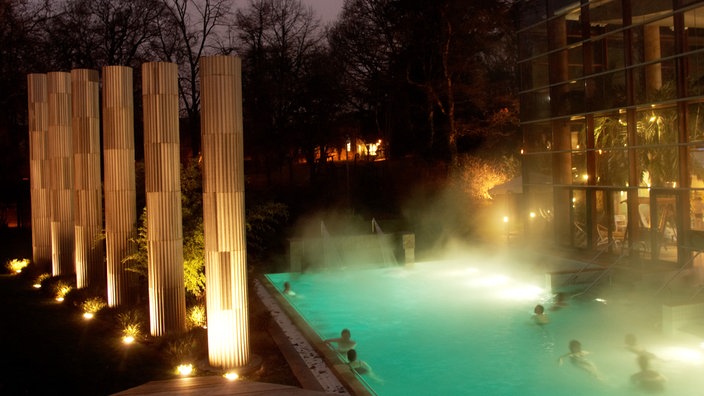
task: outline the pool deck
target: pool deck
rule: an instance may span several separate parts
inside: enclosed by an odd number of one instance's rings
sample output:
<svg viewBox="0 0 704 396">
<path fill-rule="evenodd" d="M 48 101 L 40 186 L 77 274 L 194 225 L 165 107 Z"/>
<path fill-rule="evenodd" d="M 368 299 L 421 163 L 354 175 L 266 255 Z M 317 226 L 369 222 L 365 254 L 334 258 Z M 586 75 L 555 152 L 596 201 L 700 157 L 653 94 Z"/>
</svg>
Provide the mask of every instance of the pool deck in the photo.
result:
<svg viewBox="0 0 704 396">
<path fill-rule="evenodd" d="M 195 395 L 214 396 L 237 395 L 256 395 L 307 396 L 316 396 L 329 395 L 328 393 L 283 385 L 257 382 L 237 381 L 230 381 L 220 376 L 202 376 L 160 381 L 154 381 L 114 394 L 120 396 L 143 395 L 159 395 L 168 396 Z"/>
<path fill-rule="evenodd" d="M 285 385 L 245 381 L 230 381 L 218 375 L 182 378 L 172 380 L 154 381 L 114 394 L 118 396 L 143 395 L 204 395 L 213 396 L 236 395 L 250 395 L 315 396 L 328 395 L 349 396 L 350 394 L 363 395 L 369 394 L 361 384 L 355 384 L 351 373 L 346 373 L 348 387 L 357 388 L 356 392 L 350 393 L 338 378 L 339 372 L 345 372 L 346 365 L 336 364 L 336 371 L 330 368 L 327 360 L 320 356 L 315 348 L 301 332 L 281 307 L 283 301 L 278 301 L 273 295 L 277 291 L 268 289 L 258 279 L 255 283 L 255 293 L 270 312 L 274 321 L 268 330 L 302 387 L 300 388 Z"/>
</svg>

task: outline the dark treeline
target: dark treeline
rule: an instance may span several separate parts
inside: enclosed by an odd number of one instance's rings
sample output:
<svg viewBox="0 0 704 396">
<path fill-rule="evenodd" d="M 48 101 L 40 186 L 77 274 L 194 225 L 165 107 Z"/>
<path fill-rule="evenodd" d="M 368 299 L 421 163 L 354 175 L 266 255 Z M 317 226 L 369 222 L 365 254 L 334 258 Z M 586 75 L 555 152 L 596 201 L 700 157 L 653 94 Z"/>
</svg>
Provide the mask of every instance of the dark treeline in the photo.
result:
<svg viewBox="0 0 704 396">
<path fill-rule="evenodd" d="M 198 155 L 200 145 L 198 59 L 204 55 L 233 54 L 242 57 L 245 152 L 255 168 L 271 181 L 271 175 L 285 173 L 304 158 L 311 183 L 315 181 L 328 150 L 343 148 L 348 141 L 382 141 L 386 159 L 410 158 L 457 167 L 463 155 L 480 155 L 488 159 L 500 159 L 515 153 L 519 144 L 514 14 L 518 2 L 509 0 L 346 0 L 339 20 L 324 26 L 313 11 L 296 0 L 250 0 L 245 4 L 231 0 L 70 0 L 60 1 L 0 0 L 0 142 L 5 148 L 0 176 L 4 203 L 24 201 L 17 193 L 28 176 L 28 154 L 26 74 L 123 64 L 134 68 L 137 157 L 141 158 L 142 121 L 140 107 L 141 63 L 165 60 L 179 64 L 184 159 Z"/>
</svg>

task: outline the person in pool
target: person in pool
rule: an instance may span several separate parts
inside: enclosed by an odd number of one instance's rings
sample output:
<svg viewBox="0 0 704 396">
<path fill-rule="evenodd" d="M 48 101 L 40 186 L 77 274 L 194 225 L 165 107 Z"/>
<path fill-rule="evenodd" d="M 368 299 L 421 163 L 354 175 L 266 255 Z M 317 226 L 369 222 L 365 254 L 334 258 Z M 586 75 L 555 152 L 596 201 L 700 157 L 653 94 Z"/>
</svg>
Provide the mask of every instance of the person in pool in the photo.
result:
<svg viewBox="0 0 704 396">
<path fill-rule="evenodd" d="M 638 343 L 635 335 L 630 333 L 625 335 L 624 339 L 625 347 L 628 351 L 632 352 L 638 356 L 645 356 L 649 359 L 658 359 L 657 356 L 643 348 Z"/>
<path fill-rule="evenodd" d="M 377 376 L 375 374 L 369 364 L 362 360 L 358 360 L 357 353 L 355 349 L 351 349 L 347 351 L 347 358 L 349 367 L 354 371 L 359 374 L 363 375 L 367 375 L 377 381 L 382 382 L 382 380 Z"/>
<path fill-rule="evenodd" d="M 566 300 L 566 296 L 564 292 L 558 292 L 555 296 L 555 300 L 553 305 L 551 308 L 552 311 L 556 311 L 561 309 L 567 306 L 568 304 Z"/>
<path fill-rule="evenodd" d="M 539 304 L 535 306 L 534 310 L 534 314 L 532 318 L 535 323 L 539 325 L 543 325 L 549 323 L 549 318 L 545 312 L 544 306 Z"/>
<path fill-rule="evenodd" d="M 282 293 L 286 295 L 293 296 L 297 295 L 296 294 L 291 288 L 291 286 L 289 282 L 287 281 L 283 283 L 285 284 L 284 285 Z"/>
<path fill-rule="evenodd" d="M 332 338 L 324 340 L 325 343 L 329 345 L 332 343 L 336 343 L 336 350 L 341 353 L 346 353 L 350 350 L 355 348 L 357 344 L 354 340 L 351 339 L 351 333 L 349 329 L 343 329 L 341 332 L 341 336 L 336 338 Z"/>
<path fill-rule="evenodd" d="M 569 358 L 571 363 L 575 366 L 585 371 L 597 379 L 603 379 L 597 368 L 591 361 L 585 357 L 590 353 L 582 349 L 581 343 L 577 340 L 571 340 L 569 344 L 569 352 L 563 355 L 559 359 L 559 364 L 562 365 L 565 358 Z"/>
<path fill-rule="evenodd" d="M 641 390 L 649 392 L 660 392 L 664 390 L 664 383 L 666 382 L 666 378 L 658 372 L 650 368 L 650 364 L 651 358 L 644 354 L 640 354 L 637 359 L 640 369 L 640 371 L 631 376 L 631 383 Z"/>
</svg>

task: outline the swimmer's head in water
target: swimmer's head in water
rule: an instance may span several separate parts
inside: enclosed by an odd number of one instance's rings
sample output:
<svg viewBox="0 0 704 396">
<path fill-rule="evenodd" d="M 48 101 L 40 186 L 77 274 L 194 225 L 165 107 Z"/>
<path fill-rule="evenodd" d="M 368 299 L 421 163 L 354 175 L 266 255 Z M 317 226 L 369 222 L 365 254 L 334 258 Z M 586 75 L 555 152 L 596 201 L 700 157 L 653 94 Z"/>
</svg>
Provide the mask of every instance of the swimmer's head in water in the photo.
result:
<svg viewBox="0 0 704 396">
<path fill-rule="evenodd" d="M 349 329 L 343 329 L 341 332 L 342 339 L 343 338 L 349 339 L 351 337 L 351 333 Z"/>
<path fill-rule="evenodd" d="M 542 305 L 538 304 L 539 305 L 536 305 L 534 309 L 534 313 L 539 315 L 544 313 L 544 307 Z"/>
<path fill-rule="evenodd" d="M 636 344 L 636 338 L 634 334 L 626 334 L 625 338 L 624 339 L 625 344 L 629 346 L 635 346 Z"/>
<path fill-rule="evenodd" d="M 356 360 L 357 356 L 356 350 L 352 349 L 351 349 L 347 351 L 347 357 L 349 362 L 352 362 Z"/>
<path fill-rule="evenodd" d="M 581 349 L 581 344 L 579 341 L 575 340 L 571 340 L 569 344 L 569 348 L 571 353 L 576 353 L 581 352 L 582 348 Z"/>
</svg>

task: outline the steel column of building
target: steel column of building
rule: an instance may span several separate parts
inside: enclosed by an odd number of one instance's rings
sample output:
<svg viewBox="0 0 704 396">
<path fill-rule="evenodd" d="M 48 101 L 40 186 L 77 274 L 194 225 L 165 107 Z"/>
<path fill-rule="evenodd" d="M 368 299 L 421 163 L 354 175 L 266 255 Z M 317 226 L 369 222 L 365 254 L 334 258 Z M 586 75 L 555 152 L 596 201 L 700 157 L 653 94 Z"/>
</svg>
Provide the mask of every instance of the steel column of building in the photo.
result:
<svg viewBox="0 0 704 396">
<path fill-rule="evenodd" d="M 151 62 L 142 65 L 142 82 L 144 117 L 145 178 L 147 210 L 148 272 L 150 319 L 150 331 L 153 336 L 158 336 L 185 331 L 185 292 L 184 277 L 179 148 L 179 124 L 178 73 L 176 64 L 163 62 Z"/>
<path fill-rule="evenodd" d="M 99 238 L 103 224 L 100 143 L 99 75 L 97 70 L 85 69 L 72 69 L 71 74 L 73 144 L 75 198 L 74 204 L 76 288 L 96 287 L 104 288 L 106 284 L 106 274 L 103 245 Z"/>
<path fill-rule="evenodd" d="M 244 174 L 243 169 L 243 140 L 241 82 L 241 62 L 239 58 L 228 56 L 212 56 L 200 58 L 201 101 L 201 125 L 203 160 L 203 196 L 206 282 L 207 301 L 209 361 L 211 365 L 228 369 L 242 367 L 248 364 L 250 359 L 248 329 L 246 261 Z"/>
<path fill-rule="evenodd" d="M 27 78 L 28 96 L 29 155 L 30 171 L 31 224 L 32 230 L 32 256 L 33 262 L 41 272 L 49 272 L 51 268 L 52 255 L 51 232 L 50 191 L 50 168 L 48 152 L 48 107 L 47 78 L 46 74 L 29 74 Z"/>
<path fill-rule="evenodd" d="M 126 271 L 123 260 L 133 252 L 129 239 L 137 222 L 136 205 L 135 156 L 134 127 L 133 80 L 132 68 L 123 66 L 107 66 L 102 68 L 103 80 L 103 145 L 104 167 L 105 223 L 106 260 L 107 264 L 107 289 L 108 305 L 112 307 L 133 303 L 136 297 L 137 277 L 136 272 Z"/>
<path fill-rule="evenodd" d="M 568 118 L 561 118 L 552 120 L 553 180 L 554 188 L 553 193 L 555 236 L 556 240 L 565 245 L 571 244 L 572 224 L 570 218 L 571 194 L 568 187 L 572 182 L 571 145 L 571 137 Z M 568 85 L 561 82 L 568 81 L 568 52 L 564 48 L 567 42 L 567 29 L 565 16 L 561 16 L 550 20 L 548 26 L 549 32 L 549 49 L 561 49 L 550 54 L 550 84 L 557 84 L 550 88 L 551 112 L 555 114 L 565 114 L 569 105 L 568 94 Z M 591 229 L 587 233 L 591 241 Z"/>
<path fill-rule="evenodd" d="M 71 74 L 66 72 L 49 72 L 47 76 L 47 83 L 49 118 L 48 129 L 48 148 L 50 164 L 51 206 L 52 276 L 72 274 L 75 270 L 74 259 L 74 251 L 75 245 L 73 211 L 74 188 L 73 181 L 73 149 L 71 117 Z"/>
</svg>

